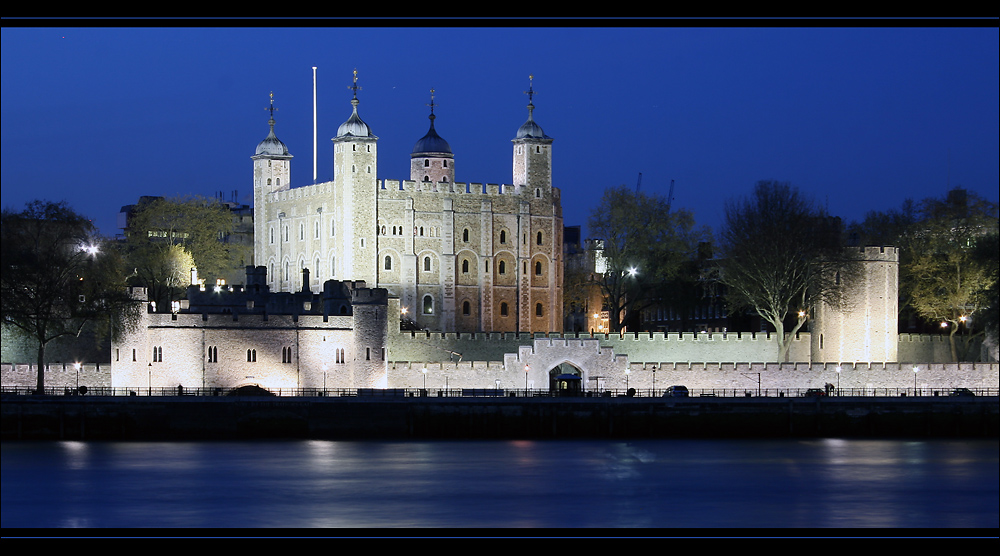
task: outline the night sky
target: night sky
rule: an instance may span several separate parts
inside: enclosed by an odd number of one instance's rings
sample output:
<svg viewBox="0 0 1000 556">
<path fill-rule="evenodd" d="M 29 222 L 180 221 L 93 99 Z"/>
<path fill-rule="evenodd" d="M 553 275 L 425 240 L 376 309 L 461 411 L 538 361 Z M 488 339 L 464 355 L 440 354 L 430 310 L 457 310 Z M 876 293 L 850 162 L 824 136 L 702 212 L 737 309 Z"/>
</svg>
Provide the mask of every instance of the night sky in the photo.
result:
<svg viewBox="0 0 1000 556">
<path fill-rule="evenodd" d="M 352 70 L 358 69 L 360 114 L 379 138 L 379 179 L 408 179 L 412 146 L 427 132 L 431 88 L 435 89 L 435 127 L 455 153 L 457 182 L 510 183 L 512 138 L 527 116 L 529 75 L 533 75 L 535 119 L 553 140 L 554 184 L 562 190 L 565 225 L 584 225 L 606 186 L 635 185 L 642 172 L 641 190 L 665 195 L 675 179 L 674 206 L 691 209 L 699 223 L 718 227 L 726 198 L 747 194 L 758 179 L 788 180 L 849 223 L 870 211 L 897 208 L 905 197 L 943 196 L 949 186 L 961 186 L 998 201 L 998 81 L 998 31 L 995 19 L 977 27 L 827 27 L 709 27 L 710 21 L 679 27 L 572 27 L 477 27 L 415 27 L 419 21 L 392 27 L 205 27 L 205 20 L 192 27 L 36 27 L 5 19 L 2 31 L 2 206 L 19 210 L 31 199 L 63 200 L 93 220 L 104 234 L 114 235 L 118 210 L 143 195 L 225 195 L 252 204 L 251 154 L 267 133 L 269 94 L 274 93 L 276 134 L 291 149 L 293 187 L 313 183 L 312 66 L 318 66 L 318 175 L 321 182 L 332 178 L 332 136 L 350 114 Z"/>
</svg>

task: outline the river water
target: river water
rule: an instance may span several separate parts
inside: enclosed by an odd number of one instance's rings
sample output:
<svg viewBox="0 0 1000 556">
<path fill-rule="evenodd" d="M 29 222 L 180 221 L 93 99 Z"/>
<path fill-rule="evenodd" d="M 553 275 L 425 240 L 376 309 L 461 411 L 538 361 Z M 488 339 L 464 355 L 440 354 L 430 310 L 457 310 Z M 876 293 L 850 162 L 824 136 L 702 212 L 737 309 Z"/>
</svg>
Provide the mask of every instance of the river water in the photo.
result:
<svg viewBox="0 0 1000 556">
<path fill-rule="evenodd" d="M 813 528 L 836 527 L 911 528 L 991 528 L 993 537 L 1000 522 L 1000 443 L 996 440 L 712 440 L 570 441 L 408 441 L 94 442 L 3 442 L 1 467 L 2 527 L 104 527 L 371 528 L 380 527 L 571 528 Z"/>
</svg>

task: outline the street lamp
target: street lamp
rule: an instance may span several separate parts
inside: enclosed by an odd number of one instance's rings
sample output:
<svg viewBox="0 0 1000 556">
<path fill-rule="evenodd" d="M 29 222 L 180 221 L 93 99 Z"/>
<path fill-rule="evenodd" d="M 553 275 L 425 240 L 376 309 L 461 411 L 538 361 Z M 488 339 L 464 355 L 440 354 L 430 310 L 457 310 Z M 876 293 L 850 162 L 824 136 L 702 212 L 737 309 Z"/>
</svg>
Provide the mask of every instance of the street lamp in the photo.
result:
<svg viewBox="0 0 1000 556">
<path fill-rule="evenodd" d="M 840 374 L 842 369 L 839 365 L 836 369 L 838 379 L 837 388 L 837 394 L 839 397 L 840 389 Z"/>
<path fill-rule="evenodd" d="M 624 372 L 626 376 L 626 392 L 628 391 L 629 387 L 629 382 L 630 368 L 625 368 Z"/>
<path fill-rule="evenodd" d="M 425 366 L 421 371 L 423 375 L 423 389 L 426 390 L 426 378 L 427 370 Z"/>
<path fill-rule="evenodd" d="M 81 364 L 77 361 L 74 365 L 74 366 L 76 373 L 76 388 L 79 393 L 79 375 L 81 367 Z"/>
<path fill-rule="evenodd" d="M 655 389 L 655 373 L 657 369 L 657 365 L 653 363 L 652 368 L 652 396 L 654 397 L 656 396 Z"/>
<path fill-rule="evenodd" d="M 914 395 L 917 395 L 917 377 L 918 367 L 914 365 L 913 369 L 914 375 Z"/>
<path fill-rule="evenodd" d="M 527 394 L 528 386 L 528 376 L 530 369 L 530 365 L 526 364 L 524 368 L 525 372 L 525 388 Z"/>
</svg>

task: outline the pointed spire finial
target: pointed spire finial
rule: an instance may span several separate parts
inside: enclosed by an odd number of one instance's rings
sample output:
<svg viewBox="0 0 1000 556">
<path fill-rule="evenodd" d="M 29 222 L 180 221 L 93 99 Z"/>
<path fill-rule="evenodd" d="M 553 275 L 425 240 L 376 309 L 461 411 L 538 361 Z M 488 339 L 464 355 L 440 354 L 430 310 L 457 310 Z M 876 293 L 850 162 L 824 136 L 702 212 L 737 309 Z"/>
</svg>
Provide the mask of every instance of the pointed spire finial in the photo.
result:
<svg viewBox="0 0 1000 556">
<path fill-rule="evenodd" d="M 274 107 L 273 90 L 270 94 L 270 105 L 268 109 L 270 113 L 269 124 L 273 129 L 274 123 L 273 112 L 278 109 Z"/>
<path fill-rule="evenodd" d="M 529 96 L 529 103 L 527 107 L 529 110 L 529 119 L 530 119 L 534 107 L 533 104 L 533 96 L 535 93 L 532 85 L 533 75 L 529 74 L 529 87 L 528 91 L 523 92 Z"/>
<path fill-rule="evenodd" d="M 361 89 L 361 87 L 357 85 L 358 77 L 356 67 L 353 71 L 353 78 L 352 85 L 348 88 L 353 90 L 353 95 L 352 104 L 357 104 L 357 91 Z"/>
<path fill-rule="evenodd" d="M 435 118 L 434 111 L 434 107 L 437 106 L 434 102 L 434 97 L 435 89 L 430 89 L 431 97 L 431 101 L 428 105 L 431 109 L 431 113 L 430 113 L 429 118 L 431 121 L 433 126 L 433 121 Z"/>
</svg>

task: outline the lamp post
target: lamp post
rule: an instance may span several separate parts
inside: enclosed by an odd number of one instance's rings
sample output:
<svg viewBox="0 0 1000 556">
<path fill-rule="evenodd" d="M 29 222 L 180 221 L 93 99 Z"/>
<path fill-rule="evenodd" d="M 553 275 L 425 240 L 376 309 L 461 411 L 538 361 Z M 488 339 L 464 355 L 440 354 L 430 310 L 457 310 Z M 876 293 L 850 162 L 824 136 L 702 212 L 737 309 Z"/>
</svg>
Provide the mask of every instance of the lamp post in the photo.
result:
<svg viewBox="0 0 1000 556">
<path fill-rule="evenodd" d="M 917 393 L 917 379 L 918 367 L 914 365 L 913 369 L 914 375 L 914 394 L 916 397 Z"/>
<path fill-rule="evenodd" d="M 524 368 L 525 372 L 525 388 L 527 394 L 528 388 L 528 377 L 530 369 L 530 365 L 526 364 Z"/>
<path fill-rule="evenodd" d="M 81 366 L 82 365 L 78 362 L 77 361 L 74 365 L 76 373 L 76 388 L 79 393 L 79 377 Z"/>
<path fill-rule="evenodd" d="M 654 397 L 656 396 L 655 389 L 655 373 L 657 369 L 657 365 L 653 363 L 652 368 L 652 396 Z"/>
<path fill-rule="evenodd" d="M 423 379 L 423 389 L 426 390 L 426 377 L 427 371 L 426 367 L 423 367 L 421 373 L 422 371 Z"/>
<path fill-rule="evenodd" d="M 626 368 L 624 371 L 626 378 L 626 393 L 628 392 L 629 386 L 629 382 L 630 368 Z"/>
<path fill-rule="evenodd" d="M 840 374 L 842 369 L 839 365 L 836 369 L 838 381 L 837 386 L 837 394 L 839 397 L 840 391 Z"/>
</svg>

